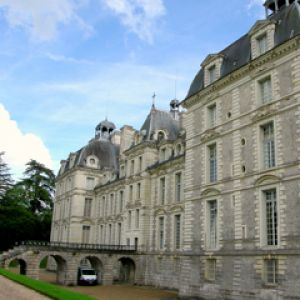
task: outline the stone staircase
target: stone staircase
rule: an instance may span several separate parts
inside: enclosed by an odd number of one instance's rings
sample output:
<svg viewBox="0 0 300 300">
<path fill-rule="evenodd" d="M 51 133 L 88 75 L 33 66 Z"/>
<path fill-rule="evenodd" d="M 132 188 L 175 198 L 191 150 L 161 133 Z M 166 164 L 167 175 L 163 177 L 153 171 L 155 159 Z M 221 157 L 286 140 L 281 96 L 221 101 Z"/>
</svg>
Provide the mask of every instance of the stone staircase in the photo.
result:
<svg viewBox="0 0 300 300">
<path fill-rule="evenodd" d="M 10 250 L 4 252 L 1 254 L 0 255 L 0 267 L 3 268 L 6 260 L 17 256 L 27 251 L 26 247 L 22 246 L 16 246 L 12 249 L 8 249 Z"/>
</svg>

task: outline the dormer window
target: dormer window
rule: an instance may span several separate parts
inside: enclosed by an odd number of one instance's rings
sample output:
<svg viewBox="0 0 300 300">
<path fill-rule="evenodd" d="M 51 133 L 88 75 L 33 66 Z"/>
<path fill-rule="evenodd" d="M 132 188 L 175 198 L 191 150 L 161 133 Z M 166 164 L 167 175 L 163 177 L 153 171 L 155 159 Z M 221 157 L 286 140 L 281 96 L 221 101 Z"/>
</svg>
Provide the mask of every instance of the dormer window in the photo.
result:
<svg viewBox="0 0 300 300">
<path fill-rule="evenodd" d="M 204 75 L 205 86 L 207 86 L 211 84 L 220 78 L 221 74 L 221 68 L 223 61 L 223 55 L 221 54 L 211 54 L 206 57 L 206 58 L 201 65 L 203 69 L 204 67 L 205 77 Z"/>
<path fill-rule="evenodd" d="M 273 21 L 269 20 L 265 20 L 261 21 L 257 21 L 250 31 L 249 32 L 250 37 L 251 41 L 251 53 L 252 59 L 254 59 L 265 53 L 274 47 L 274 45 L 275 23 Z"/>
<path fill-rule="evenodd" d="M 216 79 L 216 66 L 214 65 L 212 66 L 208 69 L 209 77 L 209 84 L 213 83 Z"/>
<path fill-rule="evenodd" d="M 258 37 L 257 38 L 257 46 L 258 54 L 261 55 L 265 53 L 265 51 L 266 53 L 268 49 L 267 40 L 267 35 L 266 33 Z"/>
</svg>

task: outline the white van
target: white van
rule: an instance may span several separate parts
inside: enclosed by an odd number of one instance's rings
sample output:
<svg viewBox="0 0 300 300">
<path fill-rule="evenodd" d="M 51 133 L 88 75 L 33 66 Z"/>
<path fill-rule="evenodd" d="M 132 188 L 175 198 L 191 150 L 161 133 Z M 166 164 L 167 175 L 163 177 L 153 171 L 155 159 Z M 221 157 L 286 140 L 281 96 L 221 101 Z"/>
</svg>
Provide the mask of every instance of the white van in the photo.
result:
<svg viewBox="0 0 300 300">
<path fill-rule="evenodd" d="M 78 270 L 78 284 L 81 285 L 86 285 L 84 284 L 91 285 L 96 285 L 97 283 L 97 276 L 96 272 L 93 268 L 87 267 L 79 267 Z"/>
</svg>

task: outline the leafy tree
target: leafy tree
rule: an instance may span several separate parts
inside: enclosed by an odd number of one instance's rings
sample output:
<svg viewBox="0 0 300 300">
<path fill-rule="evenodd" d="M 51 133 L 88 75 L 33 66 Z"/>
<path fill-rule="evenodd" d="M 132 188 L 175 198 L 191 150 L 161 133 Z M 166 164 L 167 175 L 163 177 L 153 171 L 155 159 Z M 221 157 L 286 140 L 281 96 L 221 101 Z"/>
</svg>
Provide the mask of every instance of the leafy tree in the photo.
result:
<svg viewBox="0 0 300 300">
<path fill-rule="evenodd" d="M 0 152 L 0 198 L 2 198 L 2 197 L 5 193 L 11 186 L 13 182 L 10 172 L 10 171 L 7 165 L 3 159 L 2 157 L 4 154 L 4 152 Z"/>
<path fill-rule="evenodd" d="M 49 169 L 42 164 L 34 160 L 30 160 L 26 165 L 27 167 L 24 173 L 25 177 L 24 179 L 20 181 L 17 185 L 23 188 L 25 195 L 24 195 L 26 200 L 29 205 L 30 210 L 34 213 L 40 213 L 45 210 L 52 209 L 53 205 L 54 190 L 55 184 L 55 176 L 52 170 Z"/>
<path fill-rule="evenodd" d="M 54 189 L 55 176 L 53 172 L 42 164 L 34 160 L 30 160 L 26 165 L 26 169 L 24 173 L 24 178 L 12 186 L 11 176 L 6 177 L 5 188 L 0 196 L 0 250 L 5 250 L 14 246 L 15 242 L 19 242 L 23 240 L 49 240 L 50 236 Z M 8 169 L 5 164 L 3 168 L 3 174 L 9 174 Z M 4 187 L 4 179 L 3 184 Z"/>
</svg>

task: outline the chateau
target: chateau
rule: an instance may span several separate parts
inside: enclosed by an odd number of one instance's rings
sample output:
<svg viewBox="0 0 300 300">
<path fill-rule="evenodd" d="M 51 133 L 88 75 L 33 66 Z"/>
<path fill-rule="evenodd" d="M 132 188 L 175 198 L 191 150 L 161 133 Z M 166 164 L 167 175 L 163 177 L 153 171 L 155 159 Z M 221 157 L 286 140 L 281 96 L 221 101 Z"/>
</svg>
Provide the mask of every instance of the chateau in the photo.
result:
<svg viewBox="0 0 300 300">
<path fill-rule="evenodd" d="M 139 283 L 177 289 L 181 297 L 196 297 L 208 299 L 300 299 L 300 53 L 300 3 L 292 0 L 269 0 L 265 2 L 266 18 L 255 23 L 248 33 L 219 53 L 211 54 L 204 59 L 184 101 L 171 100 L 169 112 L 161 111 L 153 105 L 141 128 L 137 130 L 127 125 L 118 130 L 106 119 L 96 127 L 94 138 L 85 146 L 62 161 L 58 176 L 51 235 L 52 242 L 112 245 L 134 245 L 143 263 L 139 270 Z M 186 109 L 183 113 L 180 106 Z"/>
</svg>

